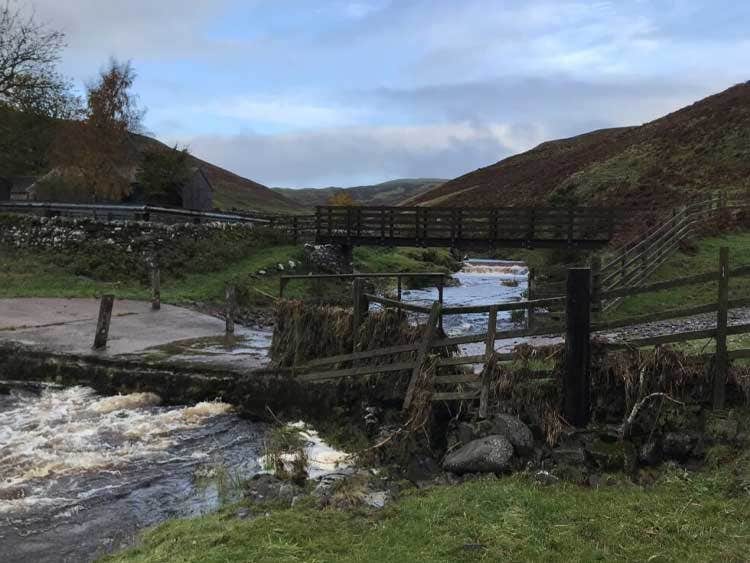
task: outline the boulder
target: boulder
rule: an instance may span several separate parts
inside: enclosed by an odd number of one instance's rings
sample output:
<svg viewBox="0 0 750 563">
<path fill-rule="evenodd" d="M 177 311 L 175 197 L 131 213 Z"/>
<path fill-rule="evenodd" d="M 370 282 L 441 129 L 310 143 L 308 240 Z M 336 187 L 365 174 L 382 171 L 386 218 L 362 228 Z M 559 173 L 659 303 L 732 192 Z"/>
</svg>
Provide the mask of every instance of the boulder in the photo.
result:
<svg viewBox="0 0 750 563">
<path fill-rule="evenodd" d="M 282 480 L 271 474 L 261 473 L 253 476 L 246 485 L 244 496 L 256 502 L 268 502 L 279 501 L 287 503 L 291 503 L 293 497 L 303 492 L 303 489 L 293 483 Z"/>
<path fill-rule="evenodd" d="M 331 244 L 323 245 L 315 245 L 307 243 L 303 248 L 304 262 L 314 271 L 337 274 L 351 272 L 351 265 L 346 253 L 340 246 Z"/>
<path fill-rule="evenodd" d="M 459 475 L 469 473 L 498 473 L 507 469 L 513 456 L 513 445 L 504 435 L 492 435 L 475 440 L 465 445 L 458 450 L 448 455 L 443 463 L 443 469 Z"/>
<path fill-rule="evenodd" d="M 532 431 L 518 417 L 507 414 L 497 414 L 492 417 L 494 434 L 505 436 L 511 443 L 514 447 L 516 452 L 519 456 L 527 455 L 533 452 L 534 446 L 534 440 Z"/>
</svg>

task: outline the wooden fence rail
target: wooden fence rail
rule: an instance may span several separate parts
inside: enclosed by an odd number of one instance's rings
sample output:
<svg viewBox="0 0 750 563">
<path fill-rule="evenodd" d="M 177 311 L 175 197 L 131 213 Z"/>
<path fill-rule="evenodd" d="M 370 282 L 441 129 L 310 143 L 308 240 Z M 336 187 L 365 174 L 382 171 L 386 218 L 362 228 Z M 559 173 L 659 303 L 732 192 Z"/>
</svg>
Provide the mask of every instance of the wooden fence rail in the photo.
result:
<svg viewBox="0 0 750 563">
<path fill-rule="evenodd" d="M 728 336 L 750 333 L 750 323 L 728 325 L 728 311 L 734 308 L 750 306 L 750 296 L 729 300 L 730 281 L 733 277 L 750 276 L 750 264 L 730 269 L 728 249 L 721 248 L 718 271 L 693 275 L 630 289 L 632 293 L 613 290 L 610 295 L 626 295 L 660 291 L 714 281 L 718 282 L 717 302 L 637 316 L 626 319 L 591 323 L 589 318 L 593 300 L 592 273 L 590 269 L 570 269 L 568 276 L 568 290 L 564 299 L 567 311 L 564 332 L 529 328 L 506 331 L 497 331 L 497 313 L 502 310 L 526 310 L 548 304 L 550 300 L 537 300 L 466 307 L 442 307 L 436 301 L 430 308 L 366 294 L 367 299 L 388 307 L 414 308 L 421 313 L 430 312 L 422 340 L 417 343 L 318 359 L 293 369 L 301 379 L 308 381 L 335 380 L 344 377 L 399 372 L 412 372 L 404 403 L 406 409 L 412 400 L 416 378 L 425 367 L 431 351 L 469 343 L 484 343 L 484 353 L 462 356 L 439 356 L 435 364 L 438 369 L 469 365 L 483 365 L 482 373 L 437 373 L 434 380 L 436 387 L 459 386 L 458 390 L 437 389 L 432 396 L 432 401 L 479 400 L 479 414 L 487 414 L 490 378 L 489 374 L 496 363 L 514 361 L 513 353 L 497 353 L 493 346 L 497 340 L 538 335 L 566 335 L 566 364 L 563 375 L 563 413 L 567 421 L 580 426 L 587 423 L 590 413 L 587 395 L 590 385 L 590 343 L 592 335 L 599 331 L 639 326 L 644 323 L 709 313 L 717 313 L 716 327 L 604 343 L 605 348 L 612 350 L 634 348 L 712 338 L 717 342 L 713 365 L 714 369 L 713 403 L 715 408 L 723 408 L 728 366 L 732 360 L 750 358 L 750 349 L 728 350 L 727 341 Z M 439 318 L 444 314 L 461 314 L 466 313 L 488 313 L 488 328 L 485 333 L 441 338 L 436 337 Z M 325 366 L 385 358 L 392 356 L 392 361 L 368 366 L 359 366 L 316 371 Z"/>
</svg>

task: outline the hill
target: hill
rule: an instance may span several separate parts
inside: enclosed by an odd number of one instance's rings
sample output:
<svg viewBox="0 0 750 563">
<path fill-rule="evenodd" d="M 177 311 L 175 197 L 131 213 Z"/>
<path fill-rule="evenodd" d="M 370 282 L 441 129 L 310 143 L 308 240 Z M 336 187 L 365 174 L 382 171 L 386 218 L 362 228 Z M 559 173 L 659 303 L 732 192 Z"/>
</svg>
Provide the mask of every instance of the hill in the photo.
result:
<svg viewBox="0 0 750 563">
<path fill-rule="evenodd" d="M 232 210 L 255 210 L 267 213 L 303 213 L 307 211 L 303 206 L 275 191 L 261 184 L 238 175 L 220 167 L 191 155 L 191 160 L 194 165 L 201 167 L 214 189 L 214 207 L 225 211 Z M 153 147 L 170 148 L 154 138 L 134 134 L 133 139 L 139 153 Z"/>
<path fill-rule="evenodd" d="M 314 188 L 273 188 L 276 192 L 305 207 L 310 208 L 320 205 L 325 205 L 332 196 L 343 193 L 351 195 L 355 202 L 361 205 L 379 205 L 388 206 L 397 205 L 426 191 L 436 187 L 446 181 L 442 179 L 426 178 L 417 178 L 415 179 L 397 179 L 378 184 L 344 188 L 338 187 Z"/>
<path fill-rule="evenodd" d="M 673 205 L 702 192 L 724 189 L 737 192 L 750 190 L 750 82 L 740 84 L 641 126 L 600 130 L 566 139 L 546 142 L 529 151 L 505 159 L 457 178 L 411 199 L 412 204 L 434 206 L 486 206 L 564 204 L 587 205 L 631 205 L 636 202 L 644 206 Z"/>
<path fill-rule="evenodd" d="M 0 106 L 0 176 L 40 176 L 51 169 L 47 160 L 50 145 L 55 137 L 56 128 L 59 123 L 42 117 L 22 113 Z M 304 213 L 305 208 L 263 185 L 240 176 L 196 157 L 191 156 L 192 163 L 203 168 L 204 172 L 214 188 L 214 206 L 223 210 L 239 209 L 260 211 L 266 213 Z M 133 169 L 137 166 L 144 151 L 154 147 L 169 148 L 158 140 L 142 135 L 132 134 L 132 150 L 128 160 L 132 161 Z"/>
</svg>

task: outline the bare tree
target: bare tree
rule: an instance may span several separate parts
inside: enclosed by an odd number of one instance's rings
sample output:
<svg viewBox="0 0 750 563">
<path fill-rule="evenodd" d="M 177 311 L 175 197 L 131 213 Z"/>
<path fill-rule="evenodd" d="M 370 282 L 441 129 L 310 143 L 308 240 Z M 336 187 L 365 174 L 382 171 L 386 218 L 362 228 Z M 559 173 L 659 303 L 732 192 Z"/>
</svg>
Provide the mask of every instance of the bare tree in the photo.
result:
<svg viewBox="0 0 750 563">
<path fill-rule="evenodd" d="M 58 117 L 70 117 L 76 110 L 75 98 L 70 94 L 70 83 L 56 69 L 60 54 L 65 45 L 63 33 L 36 21 L 33 15 L 25 16 L 11 5 L 10 1 L 6 0 L 4 6 L 0 6 L 0 103 L 18 109 Z"/>
</svg>

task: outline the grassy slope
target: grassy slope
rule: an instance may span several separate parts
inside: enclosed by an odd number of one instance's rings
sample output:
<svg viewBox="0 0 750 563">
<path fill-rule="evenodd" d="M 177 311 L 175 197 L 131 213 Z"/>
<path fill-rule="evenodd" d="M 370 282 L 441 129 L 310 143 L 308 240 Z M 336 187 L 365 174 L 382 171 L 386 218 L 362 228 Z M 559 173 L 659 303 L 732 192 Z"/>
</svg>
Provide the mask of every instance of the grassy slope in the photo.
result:
<svg viewBox="0 0 750 563">
<path fill-rule="evenodd" d="M 0 107 L 0 176 L 30 175 L 37 176 L 49 172 L 48 151 L 56 136 L 57 122 Z M 201 166 L 214 188 L 214 205 L 218 208 L 226 210 L 233 209 L 252 210 L 267 213 L 304 213 L 305 208 L 267 187 L 192 156 L 193 164 Z M 135 165 L 139 158 L 139 153 L 147 148 L 156 146 L 166 148 L 164 144 L 155 139 L 137 134 L 132 134 L 132 160 Z"/>
<path fill-rule="evenodd" d="M 194 164 L 202 167 L 214 189 L 214 207 L 223 210 L 230 210 L 235 209 L 257 211 L 265 213 L 303 213 L 307 211 L 304 207 L 263 185 L 228 171 L 222 168 L 193 156 L 192 159 Z M 151 146 L 165 146 L 156 139 L 139 135 L 133 135 L 133 139 L 138 150 L 142 151 Z"/>
<path fill-rule="evenodd" d="M 418 178 L 414 179 L 397 179 L 373 185 L 344 188 L 335 187 L 321 188 L 272 188 L 289 199 L 306 207 L 311 208 L 317 205 L 325 205 L 332 196 L 343 192 L 351 195 L 355 202 L 361 205 L 397 205 L 406 200 L 435 187 L 446 181 L 441 179 L 425 178 Z"/>
<path fill-rule="evenodd" d="M 655 272 L 649 281 L 661 281 L 706 272 L 718 270 L 719 247 L 729 246 L 730 268 L 737 267 L 750 264 L 750 232 L 739 232 L 703 239 L 697 242 L 697 251 L 693 254 L 677 253 Z M 608 318 L 624 318 L 654 312 L 716 302 L 718 289 L 716 282 L 711 282 L 625 298 L 622 303 L 608 314 Z M 750 277 L 730 278 L 730 299 L 750 297 Z M 712 352 L 714 348 L 714 341 L 711 339 L 688 342 L 676 346 L 690 352 Z M 729 349 L 739 349 L 750 348 L 750 334 L 729 336 Z"/>
<path fill-rule="evenodd" d="M 571 138 L 544 143 L 533 149 L 457 178 L 417 197 L 416 202 L 425 205 L 464 205 L 475 206 L 579 203 L 589 205 L 632 205 L 636 202 L 642 206 L 670 205 L 684 200 L 687 194 L 723 189 L 746 192 L 750 185 L 750 82 L 741 84 L 642 126 L 597 131 Z"/>
<path fill-rule="evenodd" d="M 674 255 L 652 275 L 649 281 L 653 282 L 718 270 L 720 246 L 729 246 L 730 264 L 732 268 L 750 264 L 750 232 L 739 232 L 704 239 L 697 241 L 697 250 L 693 255 L 679 252 Z M 717 283 L 711 282 L 630 297 L 625 299 L 612 313 L 612 317 L 624 317 L 670 309 L 710 303 L 717 301 Z M 750 293 L 750 277 L 730 279 L 730 298 L 747 297 Z"/>
<path fill-rule="evenodd" d="M 78 275 L 66 267 L 51 259 L 48 254 L 37 252 L 26 252 L 22 253 L 0 248 L 0 297 L 95 297 L 107 292 L 113 292 L 118 298 L 150 299 L 150 290 L 137 280 L 125 278 L 115 281 L 105 281 L 84 275 Z M 223 299 L 225 283 L 233 279 L 241 283 L 261 269 L 267 269 L 269 276 L 252 278 L 252 287 L 273 295 L 278 293 L 278 277 L 275 273 L 277 263 L 285 263 L 290 259 L 300 260 L 301 249 L 287 244 L 258 248 L 246 257 L 218 271 L 199 273 L 184 272 L 179 278 L 162 275 L 161 294 L 162 302 L 178 304 L 194 301 L 220 303 Z M 260 293 L 252 291 L 248 295 L 255 304 L 266 304 L 271 301 Z"/>
<path fill-rule="evenodd" d="M 750 546 L 746 523 L 750 515 L 750 504 L 745 493 L 736 493 L 725 470 L 689 476 L 674 469 L 649 490 L 628 483 L 594 490 L 566 484 L 542 487 L 520 476 L 492 478 L 410 494 L 378 514 L 368 515 L 298 506 L 249 521 L 233 518 L 236 506 L 198 519 L 171 521 L 146 534 L 141 546 L 114 557 L 113 561 L 153 562 L 215 562 L 244 561 L 267 562 L 315 561 L 322 562 L 355 561 L 581 561 L 604 560 L 633 561 L 668 561 L 745 560 Z"/>
<path fill-rule="evenodd" d="M 125 271 L 115 273 L 104 264 L 98 262 L 95 269 L 72 256 L 68 257 L 36 250 L 18 250 L 0 247 L 0 298 L 19 297 L 95 297 L 111 292 L 119 298 L 149 299 L 150 291 L 143 281 Z M 302 247 L 285 244 L 259 242 L 256 247 L 248 247 L 241 258 L 228 259 L 225 264 L 217 263 L 198 273 L 179 268 L 171 274 L 161 272 L 161 296 L 164 303 L 183 304 L 192 302 L 221 303 L 224 297 L 224 284 L 230 281 L 237 284 L 243 304 L 263 306 L 272 304 L 271 296 L 278 295 L 279 280 L 278 263 L 286 264 L 290 259 L 301 261 Z M 366 272 L 389 271 L 449 271 L 451 262 L 447 251 L 412 249 L 383 249 L 359 247 L 355 252 L 355 264 L 358 270 Z M 346 299 L 350 292 L 346 284 L 314 284 L 296 282 L 288 285 L 285 296 L 293 298 L 309 297 L 324 292 Z M 255 276 L 258 270 L 267 270 L 267 276 Z M 98 273 L 107 270 L 107 277 L 103 278 Z"/>
</svg>

